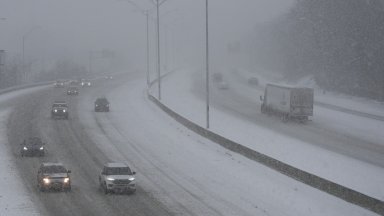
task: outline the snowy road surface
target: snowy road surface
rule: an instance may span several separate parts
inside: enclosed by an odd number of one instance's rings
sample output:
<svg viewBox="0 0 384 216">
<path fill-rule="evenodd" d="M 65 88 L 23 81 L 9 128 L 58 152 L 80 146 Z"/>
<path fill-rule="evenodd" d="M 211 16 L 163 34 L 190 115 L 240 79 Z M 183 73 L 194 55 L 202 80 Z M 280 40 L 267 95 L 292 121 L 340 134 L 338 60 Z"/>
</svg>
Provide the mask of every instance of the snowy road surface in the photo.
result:
<svg viewBox="0 0 384 216">
<path fill-rule="evenodd" d="M 140 75 L 132 74 L 122 79 L 97 83 L 92 88 L 82 89 L 79 96 L 66 96 L 62 89 L 44 89 L 34 92 L 30 92 L 28 96 L 12 99 L 8 106 L 1 104 L 2 120 L 8 119 L 6 133 L 9 141 L 1 144 L 1 148 L 10 150 L 9 159 L 19 172 L 14 177 L 23 187 L 19 187 L 14 193 L 27 194 L 28 200 L 33 200 L 35 211 L 29 210 L 44 215 L 232 215 L 374 215 L 373 213 L 348 203 L 303 184 L 236 154 L 230 152 L 213 143 L 194 134 L 171 119 L 147 99 L 144 89 L 146 79 Z M 102 164 L 107 161 L 127 161 L 137 173 L 138 187 L 137 193 L 131 196 L 119 195 L 104 195 L 98 189 L 97 177 Z M 73 191 L 69 193 L 59 193 L 55 192 L 41 193 L 36 188 L 36 170 L 41 161 L 61 161 L 72 171 Z M 44 158 L 20 158 L 19 153 L 19 145 L 21 138 L 39 135 L 47 142 L 48 155 Z M 69 102 L 70 120 L 50 120 L 50 107 L 53 100 L 65 99 Z M 93 113 L 93 103 L 96 97 L 105 96 L 111 101 L 111 113 Z M 14 204 L 16 215 L 22 215 L 21 206 Z M 1 166 L 3 175 L 7 175 L 10 170 Z M 0 203 L 0 214 L 4 213 L 9 214 Z M 1 193 L 2 197 L 9 195 Z"/>
<path fill-rule="evenodd" d="M 312 121 L 305 124 L 291 122 L 284 124 L 278 118 L 261 114 L 260 110 L 259 91 L 241 83 L 236 83 L 236 79 L 229 79 L 230 88 L 226 90 L 221 90 L 212 85 L 211 94 L 210 130 L 241 144 L 298 168 L 384 201 L 384 187 L 382 183 L 384 176 L 384 137 L 381 133 L 384 129 L 384 122 L 327 109 L 315 107 L 315 113 Z M 205 97 L 202 76 L 191 75 L 189 71 L 177 71 L 163 79 L 162 101 L 177 112 L 205 128 Z M 153 88 L 153 95 L 157 95 L 157 88 Z M 377 113 L 381 112 L 377 107 L 373 106 Z M 350 105 L 359 103 L 350 100 Z M 361 106 L 362 110 L 368 110 L 368 107 Z"/>
</svg>

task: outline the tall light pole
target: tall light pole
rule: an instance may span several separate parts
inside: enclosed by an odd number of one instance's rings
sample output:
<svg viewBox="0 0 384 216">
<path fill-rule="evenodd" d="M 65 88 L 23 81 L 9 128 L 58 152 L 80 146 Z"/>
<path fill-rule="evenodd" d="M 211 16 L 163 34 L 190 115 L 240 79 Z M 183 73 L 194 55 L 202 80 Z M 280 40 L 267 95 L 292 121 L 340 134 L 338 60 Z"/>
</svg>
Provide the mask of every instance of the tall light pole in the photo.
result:
<svg viewBox="0 0 384 216">
<path fill-rule="evenodd" d="M 158 83 L 158 99 L 161 100 L 161 76 L 160 67 L 161 63 L 160 60 L 160 23 L 159 12 L 159 8 L 163 3 L 167 1 L 168 0 L 164 0 L 161 2 L 158 1 L 160 0 L 156 0 L 157 19 L 157 65 Z"/>
<path fill-rule="evenodd" d="M 209 25 L 208 18 L 208 0 L 206 0 L 206 39 L 206 127 L 208 130 L 210 126 L 209 121 L 209 112 L 210 106 L 209 108 L 210 101 L 209 82 L 209 40 L 208 23 Z"/>
<path fill-rule="evenodd" d="M 32 28 L 29 31 L 23 35 L 22 40 L 22 74 L 23 78 L 22 78 L 23 80 L 22 81 L 26 82 L 27 80 L 27 74 L 25 70 L 25 43 L 26 37 L 30 34 L 35 30 L 39 28 L 41 28 L 41 26 L 36 26 Z"/>
<path fill-rule="evenodd" d="M 161 82 L 160 65 L 160 37 L 159 14 L 159 0 L 156 0 L 157 18 L 157 65 L 158 83 L 158 99 L 161 100 Z"/>
<path fill-rule="evenodd" d="M 149 56 L 149 11 L 151 10 L 144 10 L 139 7 L 134 1 L 129 0 L 125 1 L 127 2 L 139 10 L 140 12 L 146 16 L 146 65 L 147 69 L 146 73 L 147 81 L 147 88 L 149 88 L 150 82 L 150 78 L 149 73 L 150 69 L 149 64 L 150 57 Z"/>
<path fill-rule="evenodd" d="M 149 11 L 147 10 L 145 11 L 146 21 L 146 57 L 147 73 L 147 87 L 148 89 L 150 84 L 149 69 Z"/>
</svg>

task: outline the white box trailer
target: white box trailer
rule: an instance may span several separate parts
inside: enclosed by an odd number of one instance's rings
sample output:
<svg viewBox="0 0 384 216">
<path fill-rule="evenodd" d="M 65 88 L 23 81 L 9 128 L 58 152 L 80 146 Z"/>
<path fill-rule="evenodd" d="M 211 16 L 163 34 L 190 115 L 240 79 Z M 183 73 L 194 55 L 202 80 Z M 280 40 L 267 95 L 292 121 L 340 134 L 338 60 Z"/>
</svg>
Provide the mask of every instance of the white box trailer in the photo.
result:
<svg viewBox="0 0 384 216">
<path fill-rule="evenodd" d="M 261 113 L 273 114 L 277 115 L 281 117 L 283 121 L 287 121 L 291 119 L 294 119 L 302 121 L 307 121 L 309 116 L 313 116 L 314 91 L 312 88 L 292 87 L 283 86 L 272 84 L 267 84 L 266 89 L 265 87 L 264 97 L 261 97 L 262 102 L 261 109 Z"/>
</svg>

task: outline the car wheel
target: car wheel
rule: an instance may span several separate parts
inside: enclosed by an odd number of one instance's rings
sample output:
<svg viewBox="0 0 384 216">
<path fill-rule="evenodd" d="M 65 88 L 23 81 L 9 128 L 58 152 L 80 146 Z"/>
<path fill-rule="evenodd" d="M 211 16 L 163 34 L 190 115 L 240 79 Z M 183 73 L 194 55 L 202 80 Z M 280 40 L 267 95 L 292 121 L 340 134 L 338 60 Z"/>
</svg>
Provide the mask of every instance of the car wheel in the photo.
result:
<svg viewBox="0 0 384 216">
<path fill-rule="evenodd" d="M 66 190 L 63 191 L 67 192 L 70 192 L 71 190 L 71 186 L 70 186 L 64 189 Z"/>
<path fill-rule="evenodd" d="M 136 193 L 136 189 L 132 190 L 128 193 L 131 194 L 135 194 Z"/>
<path fill-rule="evenodd" d="M 108 194 L 109 193 L 109 189 L 108 191 L 106 184 L 104 182 L 103 189 L 104 194 Z"/>
<path fill-rule="evenodd" d="M 42 184 L 38 184 L 38 187 L 41 192 L 45 192 L 45 188 L 42 186 L 40 185 Z"/>
</svg>

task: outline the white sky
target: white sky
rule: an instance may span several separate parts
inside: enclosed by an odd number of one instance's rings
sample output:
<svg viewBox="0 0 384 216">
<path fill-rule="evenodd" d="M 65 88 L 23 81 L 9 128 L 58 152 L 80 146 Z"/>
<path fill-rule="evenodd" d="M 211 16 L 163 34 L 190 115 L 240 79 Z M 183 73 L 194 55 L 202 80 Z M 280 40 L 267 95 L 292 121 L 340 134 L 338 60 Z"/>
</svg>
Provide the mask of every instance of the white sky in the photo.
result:
<svg viewBox="0 0 384 216">
<path fill-rule="evenodd" d="M 26 34 L 25 47 L 27 57 L 37 59 L 44 58 L 50 61 L 58 58 L 71 56 L 86 64 L 88 52 L 106 48 L 125 53 L 127 58 L 144 63 L 145 51 L 145 18 L 136 8 L 124 0 L 0 0 L 0 18 L 6 18 L 6 20 L 0 20 L 0 48 L 11 54 L 20 54 L 22 50 L 22 37 Z M 213 47 L 223 47 L 228 41 L 239 40 L 245 34 L 250 32 L 255 24 L 267 21 L 287 10 L 294 0 L 210 0 L 210 37 Z M 160 7 L 162 30 L 166 24 L 168 31 L 166 36 L 163 30 L 161 34 L 163 51 L 167 45 L 169 51 L 172 45 L 171 38 L 175 41 L 173 50 L 178 53 L 183 52 L 183 59 L 199 58 L 204 49 L 205 17 L 204 12 L 205 0 L 169 0 Z M 143 9 L 154 8 L 150 0 L 131 0 Z M 150 29 L 152 53 L 155 53 L 155 30 L 154 23 L 151 23 Z M 41 26 L 29 34 L 26 33 L 37 26 Z M 155 10 L 151 12 L 155 15 Z M 168 38 L 166 43 L 164 38 Z"/>
</svg>

